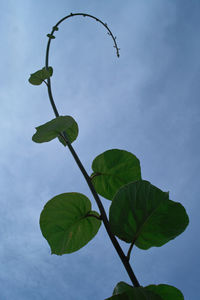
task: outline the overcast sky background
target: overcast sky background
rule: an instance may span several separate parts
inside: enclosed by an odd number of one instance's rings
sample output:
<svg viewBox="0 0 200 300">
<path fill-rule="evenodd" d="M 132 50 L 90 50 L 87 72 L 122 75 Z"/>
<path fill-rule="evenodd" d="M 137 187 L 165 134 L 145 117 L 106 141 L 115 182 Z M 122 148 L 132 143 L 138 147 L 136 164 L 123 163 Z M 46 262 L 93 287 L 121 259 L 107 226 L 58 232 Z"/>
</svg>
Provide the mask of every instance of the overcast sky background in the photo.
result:
<svg viewBox="0 0 200 300">
<path fill-rule="evenodd" d="M 184 233 L 164 246 L 146 251 L 134 248 L 131 257 L 132 266 L 141 285 L 164 283 L 174 285 L 182 291 L 186 300 L 196 300 L 199 293 L 199 254 L 200 250 L 199 231 L 199 178 L 200 158 L 199 126 L 200 64 L 199 60 L 200 46 L 199 34 L 200 20 L 200 0 L 171 0 L 167 1 L 149 0 L 106 1 L 78 0 L 53 1 L 49 0 L 0 0 L 1 62 L 0 107 L 1 111 L 0 126 L 1 130 L 0 153 L 0 191 L 1 199 L 0 222 L 0 300 L 64 300 L 94 299 L 101 300 L 112 295 L 113 288 L 120 281 L 131 283 L 103 227 L 92 241 L 79 251 L 69 255 L 58 256 L 50 254 L 50 248 L 40 232 L 39 223 L 40 212 L 47 201 L 56 195 L 66 192 L 77 192 L 84 193 L 92 200 L 93 208 L 97 209 L 87 186 L 69 152 L 56 140 L 49 143 L 39 144 L 33 143 L 31 139 L 36 127 L 55 117 L 50 106 L 45 86 L 33 87 L 28 82 L 29 74 L 43 67 L 47 39 L 46 35 L 59 19 L 72 12 L 83 12 L 95 15 L 107 23 L 116 36 L 120 49 L 120 60 L 116 56 L 112 41 L 100 24 L 87 18 L 75 17 L 62 24 L 51 45 L 50 62 L 54 69 L 52 84 L 53 92 L 60 114 L 73 116 L 79 125 L 79 136 L 74 146 L 88 172 L 91 173 L 91 163 L 97 155 L 109 149 L 116 148 L 132 152 L 140 159 L 143 178 L 165 191 L 170 191 L 170 198 L 184 205 L 190 218 L 190 224 Z M 110 201 L 102 199 L 108 210 Z M 122 243 L 126 250 L 128 246 Z"/>
</svg>

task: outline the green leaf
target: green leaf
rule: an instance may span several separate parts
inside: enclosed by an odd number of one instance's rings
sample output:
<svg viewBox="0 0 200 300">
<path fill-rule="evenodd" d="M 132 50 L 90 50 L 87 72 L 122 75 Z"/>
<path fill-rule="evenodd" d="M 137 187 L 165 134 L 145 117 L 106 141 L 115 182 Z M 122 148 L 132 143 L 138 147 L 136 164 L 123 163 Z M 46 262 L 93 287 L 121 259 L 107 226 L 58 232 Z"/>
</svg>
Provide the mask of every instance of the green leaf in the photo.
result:
<svg viewBox="0 0 200 300">
<path fill-rule="evenodd" d="M 111 297 L 106 299 L 107 300 L 162 300 L 162 299 L 159 295 L 154 293 L 154 292 L 144 289 L 146 288 L 140 287 L 136 287 L 138 288 L 131 287 L 129 290 L 129 288 L 125 291 L 121 291 L 117 294 L 116 294 Z"/>
<path fill-rule="evenodd" d="M 77 137 L 78 135 L 78 126 L 75 120 L 70 116 L 60 116 L 38 127 L 36 127 L 36 133 L 33 135 L 32 140 L 37 143 L 41 143 L 50 141 L 59 136 L 59 140 L 65 145 L 66 145 L 66 143 L 62 137 L 61 138 L 60 133 L 65 132 L 71 144 Z"/>
<path fill-rule="evenodd" d="M 31 74 L 29 80 L 30 83 L 34 85 L 38 85 L 42 84 L 42 82 L 46 79 L 51 77 L 53 73 L 53 69 L 54 68 L 50 67 L 49 66 L 47 70 L 44 66 L 44 68 L 39 70 L 36 72 Z"/>
<path fill-rule="evenodd" d="M 136 182 L 130 183 L 122 187 L 117 193 L 113 199 L 110 209 L 109 217 L 110 219 L 110 224 L 112 232 L 121 239 L 129 243 L 134 242 L 136 246 L 142 249 L 149 249 L 150 247 L 163 245 L 183 232 L 189 223 L 189 219 L 184 207 L 179 203 L 169 200 L 169 193 L 163 191 L 152 185 L 147 181 L 140 180 Z"/>
<path fill-rule="evenodd" d="M 159 300 L 184 300 L 184 298 L 181 292 L 176 288 L 172 286 L 163 284 L 157 285 L 150 285 L 146 287 L 142 287 L 136 288 L 127 284 L 124 282 L 119 282 L 116 286 L 113 292 L 113 297 L 111 297 L 105 300 Z"/>
<path fill-rule="evenodd" d="M 47 34 L 47 38 L 48 37 L 51 39 L 55 39 L 55 36 L 51 34 Z"/>
<path fill-rule="evenodd" d="M 150 285 L 144 288 L 146 289 L 153 292 L 161 297 L 162 300 L 184 300 L 184 297 L 180 290 L 172 286 L 164 284 L 159 284 L 161 285 Z"/>
<path fill-rule="evenodd" d="M 111 297 L 104 299 L 107 300 L 132 300 L 132 298 L 128 298 L 130 297 L 125 293 L 117 295 L 115 295 Z"/>
<path fill-rule="evenodd" d="M 56 196 L 49 201 L 45 205 L 40 217 L 40 227 L 43 235 L 50 245 L 52 254 L 62 255 L 63 254 L 75 252 L 88 243 L 97 233 L 100 227 L 101 223 L 99 219 L 99 215 L 96 211 L 91 211 L 91 203 L 89 199 L 84 195 L 79 193 L 65 193 Z M 92 216 L 88 216 L 89 213 L 97 217 Z"/>
<path fill-rule="evenodd" d="M 136 156 L 131 153 L 124 150 L 113 149 L 105 152 L 101 154 L 95 158 L 92 164 L 92 168 L 94 172 L 91 176 L 93 185 L 98 193 L 102 196 L 110 200 L 111 200 L 119 188 L 124 185 L 130 182 L 136 181 L 141 179 L 140 163 Z"/>
<path fill-rule="evenodd" d="M 117 295 L 128 291 L 132 291 L 133 288 L 134 287 L 126 283 L 121 281 L 121 282 L 118 283 L 114 289 L 113 294 L 113 295 Z"/>
</svg>

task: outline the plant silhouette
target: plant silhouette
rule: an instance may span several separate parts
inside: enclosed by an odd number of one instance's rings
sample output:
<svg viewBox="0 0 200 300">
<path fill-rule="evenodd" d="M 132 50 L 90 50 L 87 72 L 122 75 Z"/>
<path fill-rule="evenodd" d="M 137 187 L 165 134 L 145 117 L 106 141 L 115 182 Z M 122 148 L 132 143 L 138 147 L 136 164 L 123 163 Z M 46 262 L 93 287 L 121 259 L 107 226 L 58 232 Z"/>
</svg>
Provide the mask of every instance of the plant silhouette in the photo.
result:
<svg viewBox="0 0 200 300">
<path fill-rule="evenodd" d="M 131 252 L 134 245 L 140 249 L 147 250 L 152 247 L 159 247 L 165 244 L 183 232 L 189 223 L 188 215 L 181 204 L 169 199 L 169 193 L 161 190 L 142 178 L 139 158 L 127 151 L 118 149 L 110 149 L 97 156 L 92 163 L 92 174 L 88 174 L 72 145 L 78 135 L 78 125 L 72 116 L 61 116 L 58 112 L 52 93 L 51 80 L 53 69 L 49 64 L 49 54 L 51 42 L 55 37 L 61 23 L 66 20 L 76 16 L 91 18 L 103 25 L 113 42 L 117 57 L 119 57 L 119 49 L 115 38 L 107 24 L 96 17 L 85 13 L 71 13 L 57 22 L 48 35 L 45 63 L 45 67 L 30 75 L 29 82 L 34 85 L 45 83 L 48 91 L 49 100 L 55 115 L 55 118 L 44 124 L 37 127 L 32 139 L 35 143 L 44 143 L 57 138 L 71 153 L 87 183 L 98 206 L 99 212 L 93 211 L 90 200 L 84 195 L 76 192 L 59 194 L 47 202 L 40 215 L 40 227 L 43 235 L 49 244 L 52 254 L 61 255 L 74 252 L 86 245 L 97 233 L 102 223 L 104 224 L 106 231 L 126 270 L 132 285 L 122 282 L 117 283 L 111 297 L 106 299 L 121 300 L 142 299 L 159 300 L 181 300 L 185 298 L 177 288 L 165 284 L 141 286 L 130 264 Z M 99 195 L 110 201 L 109 219 Z M 122 249 L 117 238 L 131 244 L 126 255 Z"/>
</svg>

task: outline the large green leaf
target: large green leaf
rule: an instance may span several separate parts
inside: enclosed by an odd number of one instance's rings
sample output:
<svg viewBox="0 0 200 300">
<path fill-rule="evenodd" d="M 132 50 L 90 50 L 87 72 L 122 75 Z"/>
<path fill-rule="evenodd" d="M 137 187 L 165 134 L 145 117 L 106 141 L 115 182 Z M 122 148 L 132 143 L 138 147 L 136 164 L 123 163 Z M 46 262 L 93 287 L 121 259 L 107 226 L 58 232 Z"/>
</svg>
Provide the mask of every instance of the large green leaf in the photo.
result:
<svg viewBox="0 0 200 300">
<path fill-rule="evenodd" d="M 116 295 L 121 294 L 128 291 L 132 291 L 133 288 L 134 287 L 122 281 L 118 283 L 115 287 L 113 293 L 113 295 Z"/>
<path fill-rule="evenodd" d="M 43 235 L 50 245 L 52 254 L 62 255 L 63 254 L 75 252 L 88 243 L 97 233 L 101 224 L 98 213 L 94 211 L 91 211 L 91 203 L 89 199 L 84 195 L 79 193 L 65 193 L 57 196 L 48 201 L 41 213 L 40 220 L 40 227 Z"/>
<path fill-rule="evenodd" d="M 128 300 L 147 300 L 145 299 L 152 300 L 161 300 L 163 299 L 159 297 L 161 296 L 155 294 L 154 291 L 148 290 L 146 290 L 142 287 L 136 288 L 127 284 L 128 283 L 123 282 L 119 282 L 116 286 L 113 292 L 113 295 L 121 295 L 121 294 L 127 297 Z"/>
<path fill-rule="evenodd" d="M 133 288 L 133 286 L 130 290 L 124 291 L 117 294 L 115 294 L 111 297 L 104 300 L 162 300 L 162 299 L 159 295 L 154 293 L 154 292 L 144 289 L 146 288 L 141 287 Z"/>
<path fill-rule="evenodd" d="M 92 168 L 94 172 L 91 176 L 93 184 L 97 192 L 102 196 L 110 200 L 111 200 L 119 188 L 124 185 L 130 182 L 136 181 L 141 179 L 141 174 L 140 163 L 136 156 L 131 153 L 124 150 L 114 149 L 105 152 L 101 154 L 95 158 L 92 164 Z"/>
<path fill-rule="evenodd" d="M 144 288 L 147 289 L 145 290 L 151 291 L 160 296 L 162 300 L 184 300 L 184 297 L 180 290 L 172 286 L 164 284 L 159 284 L 161 285 L 150 285 Z"/>
<path fill-rule="evenodd" d="M 51 77 L 53 73 L 53 69 L 54 68 L 50 67 L 49 66 L 47 70 L 45 67 L 41 69 L 36 72 L 31 74 L 29 80 L 30 83 L 34 85 L 38 85 L 42 84 L 42 82 L 46 79 Z"/>
<path fill-rule="evenodd" d="M 184 298 L 181 292 L 176 288 L 172 286 L 163 284 L 157 285 L 151 285 L 146 287 L 142 287 L 136 288 L 127 284 L 124 282 L 119 282 L 116 286 L 113 292 L 113 297 L 111 297 L 105 300 L 184 300 Z"/>
<path fill-rule="evenodd" d="M 122 293 L 124 294 L 115 295 L 105 299 L 106 300 L 133 300 L 130 298 L 129 297 L 126 293 Z"/>
<path fill-rule="evenodd" d="M 152 185 L 147 181 L 140 180 L 126 185 L 121 188 L 114 197 L 110 209 L 110 224 L 112 232 L 121 239 L 129 243 L 134 242 L 136 246 L 142 249 L 147 249 L 153 246 L 161 246 L 182 233 L 188 225 L 189 221 L 185 208 L 179 203 L 169 200 L 169 193 L 163 191 Z"/>
<path fill-rule="evenodd" d="M 55 138 L 58 137 L 61 142 L 65 145 L 66 145 L 66 143 L 62 137 L 61 138 L 60 133 L 64 132 L 66 133 L 68 138 L 71 143 L 77 138 L 78 134 L 78 126 L 75 120 L 70 116 L 60 116 L 38 127 L 36 127 L 37 132 L 33 135 L 32 140 L 37 143 L 41 143 L 50 141 Z"/>
</svg>

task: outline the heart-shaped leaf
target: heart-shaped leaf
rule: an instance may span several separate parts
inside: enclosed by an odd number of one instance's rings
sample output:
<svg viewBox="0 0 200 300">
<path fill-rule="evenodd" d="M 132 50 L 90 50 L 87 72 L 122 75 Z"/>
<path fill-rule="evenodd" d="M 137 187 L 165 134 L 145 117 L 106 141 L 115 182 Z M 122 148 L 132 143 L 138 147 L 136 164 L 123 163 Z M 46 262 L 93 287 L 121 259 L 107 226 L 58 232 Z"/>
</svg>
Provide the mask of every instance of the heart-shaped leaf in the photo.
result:
<svg viewBox="0 0 200 300">
<path fill-rule="evenodd" d="M 116 286 L 113 292 L 113 296 L 105 300 L 148 300 L 184 300 L 184 298 L 181 292 L 176 288 L 172 286 L 163 284 L 157 285 L 150 285 L 146 287 L 142 287 L 136 288 L 127 284 L 124 282 L 119 282 Z"/>
<path fill-rule="evenodd" d="M 179 290 L 173 286 L 168 285 L 164 284 L 159 284 L 161 285 L 150 285 L 144 288 L 147 289 L 145 290 L 151 291 L 160 296 L 162 300 L 184 300 L 184 297 L 180 290 Z"/>
<path fill-rule="evenodd" d="M 124 185 L 130 182 L 136 181 L 141 179 L 141 174 L 140 163 L 136 156 L 131 153 L 124 150 L 114 149 L 105 152 L 101 154 L 95 158 L 92 164 L 92 168 L 94 172 L 91 176 L 93 184 L 97 192 L 102 196 L 110 200 L 111 200 L 119 188 Z"/>
<path fill-rule="evenodd" d="M 125 293 L 122 294 L 116 295 L 115 295 L 105 299 L 106 300 L 132 300 L 132 298 L 128 298 L 130 297 Z"/>
<path fill-rule="evenodd" d="M 37 132 L 33 135 L 32 140 L 37 143 L 41 143 L 50 141 L 55 138 L 58 137 L 61 143 L 62 142 L 66 147 L 66 143 L 65 141 L 60 134 L 64 131 L 66 133 L 68 138 L 71 143 L 77 138 L 78 134 L 78 126 L 75 120 L 70 116 L 60 116 L 38 127 L 36 127 Z"/>
<path fill-rule="evenodd" d="M 45 67 L 41 69 L 36 72 L 31 74 L 29 80 L 29 82 L 33 85 L 38 85 L 42 84 L 42 82 L 46 79 L 51 77 L 53 73 L 53 69 L 54 68 L 50 67 L 49 66 L 47 70 Z"/>
<path fill-rule="evenodd" d="M 84 195 L 79 193 L 65 193 L 56 196 L 49 201 L 45 205 L 40 217 L 40 227 L 43 235 L 50 245 L 52 254 L 60 255 L 74 252 L 78 250 L 88 243 L 97 233 L 100 227 L 101 223 L 98 212 L 91 211 L 91 203 L 89 199 Z"/>
<path fill-rule="evenodd" d="M 129 243 L 135 243 L 136 246 L 142 249 L 148 249 L 153 246 L 161 246 L 177 236 L 183 232 L 189 223 L 189 219 L 184 207 L 179 203 L 169 200 L 169 193 L 163 191 L 152 185 L 147 181 L 140 180 L 136 182 L 130 183 L 122 187 L 116 194 L 113 199 L 110 209 L 110 224 L 112 232 L 121 239 Z"/>
<path fill-rule="evenodd" d="M 162 299 L 159 295 L 154 293 L 154 292 L 146 290 L 145 288 L 141 287 L 133 288 L 133 286 L 130 290 L 128 289 L 127 291 L 121 292 L 118 294 L 116 294 L 109 298 L 105 299 L 106 300 L 162 300 Z"/>
</svg>

